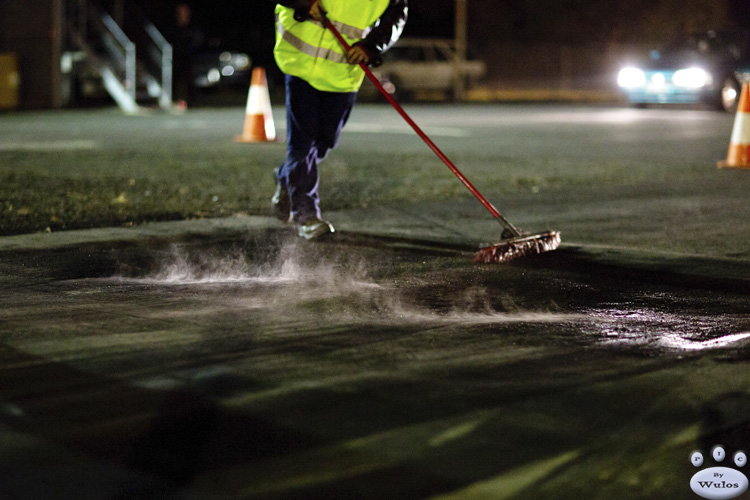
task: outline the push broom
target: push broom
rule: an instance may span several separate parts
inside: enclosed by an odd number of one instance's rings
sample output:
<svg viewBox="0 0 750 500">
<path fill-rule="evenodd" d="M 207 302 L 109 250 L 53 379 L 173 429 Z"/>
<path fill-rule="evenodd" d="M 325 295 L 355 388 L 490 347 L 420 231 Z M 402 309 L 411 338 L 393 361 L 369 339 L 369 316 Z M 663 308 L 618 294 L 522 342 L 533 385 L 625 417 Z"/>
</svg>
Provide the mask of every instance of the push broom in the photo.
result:
<svg viewBox="0 0 750 500">
<path fill-rule="evenodd" d="M 468 189 L 492 215 L 503 228 L 500 241 L 488 244 L 482 244 L 473 261 L 481 263 L 503 263 L 521 257 L 553 251 L 561 244 L 560 233 L 556 231 L 549 231 L 537 234 L 530 234 L 520 231 L 503 216 L 471 183 L 410 117 L 380 83 L 378 79 L 364 63 L 359 64 L 369 79 L 386 99 L 419 136 L 451 171 Z M 348 51 L 350 46 L 330 20 L 325 19 L 324 23 L 337 39 L 342 46 Z"/>
</svg>

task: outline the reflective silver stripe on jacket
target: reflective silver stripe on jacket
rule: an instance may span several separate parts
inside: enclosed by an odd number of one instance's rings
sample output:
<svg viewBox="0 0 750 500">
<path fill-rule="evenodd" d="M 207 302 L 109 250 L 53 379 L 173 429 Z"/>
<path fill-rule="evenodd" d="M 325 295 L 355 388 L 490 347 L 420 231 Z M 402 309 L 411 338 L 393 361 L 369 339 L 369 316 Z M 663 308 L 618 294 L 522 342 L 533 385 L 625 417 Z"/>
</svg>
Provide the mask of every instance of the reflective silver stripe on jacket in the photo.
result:
<svg viewBox="0 0 750 500">
<path fill-rule="evenodd" d="M 292 33 L 286 30 L 281 22 L 277 22 L 278 32 L 285 41 L 301 52 L 312 57 L 325 59 L 337 63 L 346 63 L 346 56 L 330 49 L 327 49 L 315 46 L 306 42 Z"/>
<path fill-rule="evenodd" d="M 330 49 L 325 49 L 308 43 L 287 30 L 280 21 L 277 14 L 276 19 L 277 28 L 280 35 L 285 41 L 301 52 L 312 57 L 321 58 L 338 63 L 346 63 L 346 56 Z M 335 21 L 332 22 L 339 32 L 352 39 L 360 39 L 370 32 L 370 28 L 362 29 Z M 312 21 L 318 26 L 325 29 L 321 23 Z"/>
<path fill-rule="evenodd" d="M 336 21 L 332 21 L 332 23 L 337 30 L 343 35 L 351 39 L 360 40 L 366 36 L 369 32 L 371 28 L 362 29 Z M 321 27 L 321 28 L 325 28 L 322 23 L 315 21 L 311 21 L 315 24 Z"/>
</svg>

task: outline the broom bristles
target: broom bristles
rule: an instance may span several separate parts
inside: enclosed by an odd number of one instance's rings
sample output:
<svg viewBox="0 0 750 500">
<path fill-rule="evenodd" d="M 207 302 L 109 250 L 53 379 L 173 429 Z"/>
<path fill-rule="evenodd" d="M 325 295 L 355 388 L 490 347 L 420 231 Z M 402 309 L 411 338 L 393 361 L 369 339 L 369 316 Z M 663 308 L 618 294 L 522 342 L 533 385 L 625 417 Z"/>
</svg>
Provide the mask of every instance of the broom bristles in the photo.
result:
<svg viewBox="0 0 750 500">
<path fill-rule="evenodd" d="M 552 251 L 558 248 L 561 242 L 560 233 L 556 231 L 549 231 L 544 233 L 517 237 L 505 240 L 482 247 L 475 256 L 474 262 L 481 263 L 503 263 L 526 256 L 539 254 Z"/>
</svg>

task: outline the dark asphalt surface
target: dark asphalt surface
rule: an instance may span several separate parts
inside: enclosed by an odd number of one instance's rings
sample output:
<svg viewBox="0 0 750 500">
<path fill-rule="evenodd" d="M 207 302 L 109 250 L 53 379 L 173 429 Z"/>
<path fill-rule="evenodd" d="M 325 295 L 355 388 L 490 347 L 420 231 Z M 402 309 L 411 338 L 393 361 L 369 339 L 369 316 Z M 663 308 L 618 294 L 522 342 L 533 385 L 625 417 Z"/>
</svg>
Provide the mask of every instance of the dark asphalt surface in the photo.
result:
<svg viewBox="0 0 750 500">
<path fill-rule="evenodd" d="M 0 238 L 0 428 L 0 499 L 260 498 L 469 499 L 690 498 L 691 452 L 701 449 L 711 467 L 710 449 L 720 443 L 729 454 L 750 448 L 750 326 L 747 175 L 699 166 L 725 151 L 731 119 L 715 113 L 695 111 L 514 107 L 513 124 L 501 108 L 466 116 L 454 109 L 419 109 L 419 119 L 448 139 L 459 131 L 466 147 L 484 143 L 490 162 L 497 146 L 513 158 L 538 158 L 543 170 L 583 164 L 591 177 L 502 196 L 503 207 L 521 227 L 560 229 L 565 244 L 555 252 L 499 266 L 471 264 L 473 249 L 499 231 L 472 199 L 416 204 L 406 202 L 328 213 L 339 230 L 330 240 L 313 244 L 298 241 L 289 229 L 267 217 L 239 217 Z M 643 170 L 643 182 L 615 182 L 597 157 L 624 158 Z M 378 135 L 358 136 L 352 123 L 359 154 L 378 148 Z M 383 110 L 364 107 L 361 116 L 371 129 Z M 453 129 L 439 128 L 450 110 Z M 471 128 L 472 119 L 486 122 L 480 129 Z"/>
</svg>

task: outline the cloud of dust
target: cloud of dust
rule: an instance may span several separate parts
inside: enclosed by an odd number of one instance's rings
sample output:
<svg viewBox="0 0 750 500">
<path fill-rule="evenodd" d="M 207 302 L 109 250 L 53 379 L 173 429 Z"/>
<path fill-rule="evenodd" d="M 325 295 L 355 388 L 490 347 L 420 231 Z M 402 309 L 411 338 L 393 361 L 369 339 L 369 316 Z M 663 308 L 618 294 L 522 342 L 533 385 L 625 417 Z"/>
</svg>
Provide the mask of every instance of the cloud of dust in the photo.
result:
<svg viewBox="0 0 750 500">
<path fill-rule="evenodd" d="M 342 259 L 329 255 L 311 261 L 298 243 L 287 243 L 273 255 L 260 261 L 250 260 L 242 248 L 225 251 L 201 249 L 197 251 L 175 245 L 154 271 L 138 281 L 166 285 L 224 285 L 239 286 L 247 297 L 245 301 L 253 307 L 286 308 L 299 314 L 316 309 L 318 314 L 325 314 L 343 321 L 360 319 L 397 324 L 425 323 L 486 324 L 520 322 L 532 323 L 575 321 L 581 319 L 580 315 L 546 311 L 531 312 L 523 310 L 506 297 L 494 297 L 492 292 L 483 287 L 471 286 L 458 292 L 446 282 L 446 292 L 439 291 L 439 304 L 420 297 L 413 288 L 424 284 L 423 278 L 386 280 L 377 281 L 370 277 L 367 263 L 362 259 Z"/>
</svg>

